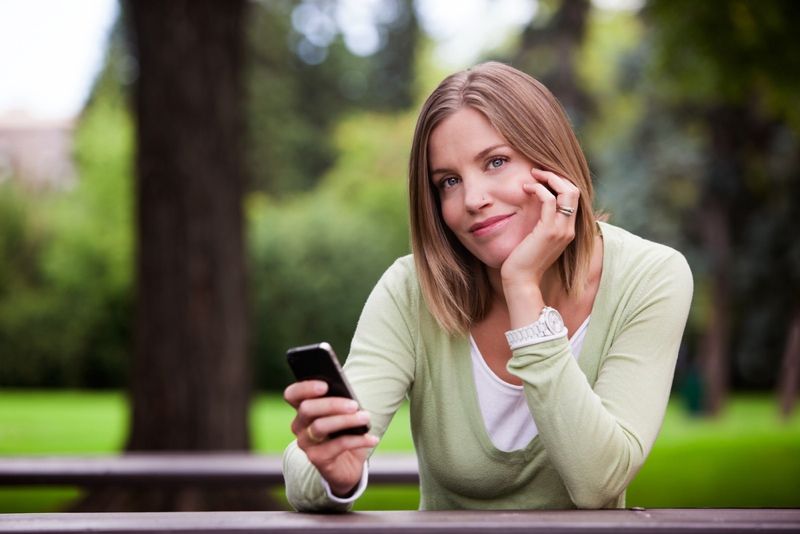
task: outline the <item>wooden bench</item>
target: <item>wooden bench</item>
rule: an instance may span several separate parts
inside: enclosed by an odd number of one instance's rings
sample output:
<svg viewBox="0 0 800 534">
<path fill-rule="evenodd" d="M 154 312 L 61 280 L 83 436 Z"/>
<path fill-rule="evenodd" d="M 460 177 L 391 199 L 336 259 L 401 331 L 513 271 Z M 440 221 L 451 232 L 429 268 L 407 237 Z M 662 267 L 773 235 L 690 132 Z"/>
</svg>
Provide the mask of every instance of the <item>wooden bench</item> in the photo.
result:
<svg viewBox="0 0 800 534">
<path fill-rule="evenodd" d="M 0 533 L 63 533 L 94 532 L 98 533 L 199 532 L 253 533 L 260 532 L 348 532 L 352 531 L 394 533 L 417 531 L 448 533 L 509 532 L 604 532 L 642 533 L 647 532 L 719 533 L 748 532 L 800 532 L 800 510 L 739 509 L 735 510 L 705 509 L 684 510 L 672 509 L 646 510 L 625 510 L 579 511 L 553 511 L 365 512 L 346 514 L 301 514 L 290 512 L 183 512 L 161 513 L 58 513 L 0 514 Z M 182 453 L 178 454 L 154 453 L 112 456 L 52 457 L 46 456 L 0 457 L 0 485 L 72 485 L 84 487 L 118 485 L 200 485 L 204 486 L 235 485 L 271 486 L 283 483 L 280 458 L 246 453 Z M 375 455 L 370 462 L 370 484 L 418 484 L 417 460 L 412 456 Z"/>
<path fill-rule="evenodd" d="M 256 486 L 271 486 L 284 484 L 280 457 L 243 453 L 134 453 L 106 456 L 46 456 L 0 457 L 0 486 L 21 485 L 68 485 L 85 487 L 119 485 L 159 486 L 170 485 L 218 486 L 222 485 L 233 486 L 251 485 Z M 369 484 L 418 484 L 419 480 L 416 457 L 408 455 L 376 455 L 370 461 Z"/>
<path fill-rule="evenodd" d="M 9 514 L 0 516 L 0 533 L 74 533 L 83 532 L 106 533 L 190 532 L 261 533 L 283 532 L 298 533 L 340 533 L 349 532 L 407 533 L 413 531 L 460 534 L 471 533 L 622 533 L 626 534 L 675 532 L 688 534 L 701 533 L 787 533 L 800 531 L 800 510 L 780 510 L 660 509 L 654 510 L 550 511 L 365 512 L 333 515 L 280 512 L 102 513 Z"/>
</svg>

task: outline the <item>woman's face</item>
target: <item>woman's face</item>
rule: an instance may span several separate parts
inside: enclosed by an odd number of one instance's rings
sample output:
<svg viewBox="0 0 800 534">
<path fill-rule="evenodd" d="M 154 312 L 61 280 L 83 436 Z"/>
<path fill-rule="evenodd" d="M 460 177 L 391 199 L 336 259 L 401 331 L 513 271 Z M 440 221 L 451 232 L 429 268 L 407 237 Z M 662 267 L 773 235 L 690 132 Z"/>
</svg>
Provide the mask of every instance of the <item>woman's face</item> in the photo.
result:
<svg viewBox="0 0 800 534">
<path fill-rule="evenodd" d="M 510 147 L 505 139 L 496 131 L 483 114 L 470 107 L 464 107 L 448 117 L 432 131 L 428 146 L 431 179 L 439 194 L 443 219 L 447 226 L 470 252 L 490 268 L 499 269 L 512 250 L 529 234 L 539 219 L 540 204 L 536 197 L 523 192 L 522 183 L 534 181 L 531 175 L 533 163 Z"/>
</svg>

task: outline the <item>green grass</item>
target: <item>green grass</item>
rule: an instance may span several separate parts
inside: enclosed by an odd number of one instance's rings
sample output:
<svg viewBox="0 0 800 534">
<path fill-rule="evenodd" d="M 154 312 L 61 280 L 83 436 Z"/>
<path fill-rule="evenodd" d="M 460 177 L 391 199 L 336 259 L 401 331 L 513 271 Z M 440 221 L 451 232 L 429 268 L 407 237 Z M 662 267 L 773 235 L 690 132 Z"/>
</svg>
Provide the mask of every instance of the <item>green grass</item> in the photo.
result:
<svg viewBox="0 0 800 534">
<path fill-rule="evenodd" d="M 732 399 L 724 413 L 717 419 L 691 418 L 675 400 L 669 407 L 661 434 L 647 462 L 628 490 L 628 506 L 652 507 L 800 507 L 800 412 L 786 422 L 779 420 L 775 401 L 767 396 L 739 396 Z M 117 393 L 0 391 L 0 455 L 108 453 L 120 450 L 124 444 L 128 415 L 124 395 Z M 264 395 L 255 400 L 251 415 L 254 448 L 259 452 L 278 454 L 292 438 L 289 427 L 293 411 L 276 395 Z M 0 512 L 55 511 L 80 494 L 76 488 L 26 488 L 0 487 Z M 372 486 L 358 502 L 357 509 L 414 509 L 418 502 L 418 491 L 416 487 Z M 407 406 L 397 414 L 377 452 L 412 452 Z M 282 490 L 277 488 L 276 497 L 282 498 Z"/>
<path fill-rule="evenodd" d="M 723 415 L 714 419 L 692 418 L 674 402 L 667 413 L 661 433 L 646 463 L 628 490 L 628 505 L 650 507 L 800 507 L 800 410 L 795 412 L 790 420 L 782 421 L 778 415 L 777 402 L 769 396 L 739 396 L 730 401 Z"/>
</svg>

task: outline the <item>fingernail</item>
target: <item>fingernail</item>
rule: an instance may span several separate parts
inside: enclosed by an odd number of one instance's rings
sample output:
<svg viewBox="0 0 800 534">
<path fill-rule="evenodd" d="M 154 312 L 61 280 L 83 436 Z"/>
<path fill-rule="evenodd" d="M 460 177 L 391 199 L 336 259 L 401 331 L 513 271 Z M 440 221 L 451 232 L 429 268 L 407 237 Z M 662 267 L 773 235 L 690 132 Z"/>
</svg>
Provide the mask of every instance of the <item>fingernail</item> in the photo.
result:
<svg viewBox="0 0 800 534">
<path fill-rule="evenodd" d="M 315 387 L 314 388 L 315 392 L 319 394 L 323 394 L 327 391 L 328 387 L 327 383 L 323 381 L 320 381 L 315 383 Z"/>
<path fill-rule="evenodd" d="M 357 418 L 360 422 L 365 423 L 369 421 L 369 416 L 368 412 L 364 411 L 361 411 L 356 414 Z"/>
<path fill-rule="evenodd" d="M 357 410 L 358 408 L 358 404 L 356 401 L 352 400 L 346 403 L 346 410 L 353 412 Z"/>
</svg>

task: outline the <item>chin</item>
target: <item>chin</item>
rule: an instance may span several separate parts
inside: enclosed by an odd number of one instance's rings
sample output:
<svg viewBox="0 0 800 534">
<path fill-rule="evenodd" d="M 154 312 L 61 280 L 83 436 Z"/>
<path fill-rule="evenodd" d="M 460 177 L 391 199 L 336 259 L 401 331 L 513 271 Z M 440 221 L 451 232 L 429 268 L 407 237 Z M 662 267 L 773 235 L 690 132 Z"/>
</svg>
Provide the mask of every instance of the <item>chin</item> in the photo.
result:
<svg viewBox="0 0 800 534">
<path fill-rule="evenodd" d="M 492 269 L 499 270 L 502 266 L 505 261 L 509 256 L 510 252 L 505 253 L 493 254 L 487 254 L 475 255 L 487 268 Z"/>
</svg>

